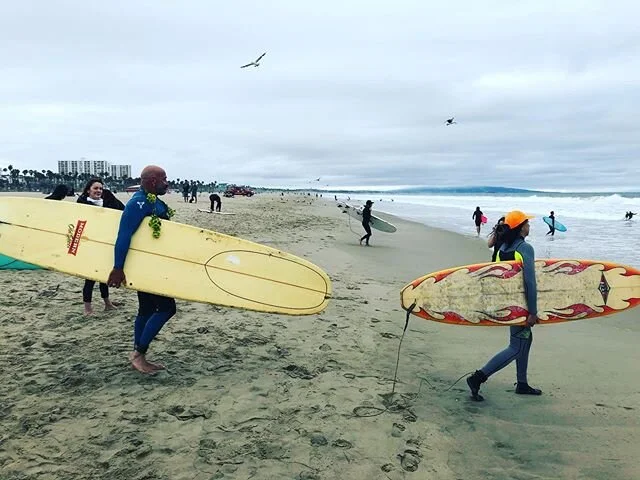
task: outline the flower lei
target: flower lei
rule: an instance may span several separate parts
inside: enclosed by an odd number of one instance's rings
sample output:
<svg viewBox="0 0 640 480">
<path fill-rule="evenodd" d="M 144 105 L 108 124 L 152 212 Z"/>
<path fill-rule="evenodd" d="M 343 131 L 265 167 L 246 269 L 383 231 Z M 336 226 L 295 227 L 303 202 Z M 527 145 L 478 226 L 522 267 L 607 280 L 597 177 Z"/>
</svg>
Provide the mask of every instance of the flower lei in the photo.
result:
<svg viewBox="0 0 640 480">
<path fill-rule="evenodd" d="M 161 219 L 157 216 L 156 211 L 156 204 L 157 196 L 149 192 L 146 196 L 147 201 L 153 205 L 153 212 L 148 224 L 152 229 L 152 236 L 156 239 L 160 237 L 161 229 Z M 167 206 L 167 215 L 170 220 L 175 214 L 175 210 Z"/>
</svg>

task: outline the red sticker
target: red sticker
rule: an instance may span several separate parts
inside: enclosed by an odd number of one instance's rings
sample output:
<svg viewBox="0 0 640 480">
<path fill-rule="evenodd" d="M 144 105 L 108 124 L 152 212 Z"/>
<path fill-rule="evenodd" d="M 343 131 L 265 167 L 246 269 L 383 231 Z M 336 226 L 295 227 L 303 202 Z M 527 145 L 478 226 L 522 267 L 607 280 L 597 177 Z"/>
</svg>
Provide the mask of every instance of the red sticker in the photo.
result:
<svg viewBox="0 0 640 480">
<path fill-rule="evenodd" d="M 68 252 L 70 254 L 76 256 L 77 251 L 79 246 L 80 240 L 86 224 L 86 220 L 79 220 L 76 225 L 74 233 L 71 237 Z"/>
</svg>

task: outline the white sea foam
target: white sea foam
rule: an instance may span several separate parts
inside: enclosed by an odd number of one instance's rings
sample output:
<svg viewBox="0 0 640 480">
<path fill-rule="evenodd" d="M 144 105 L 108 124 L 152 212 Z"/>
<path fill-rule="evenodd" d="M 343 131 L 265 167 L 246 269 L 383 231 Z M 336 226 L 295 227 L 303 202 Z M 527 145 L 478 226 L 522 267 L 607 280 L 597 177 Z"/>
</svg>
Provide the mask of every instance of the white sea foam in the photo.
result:
<svg viewBox="0 0 640 480">
<path fill-rule="evenodd" d="M 363 202 L 370 198 L 375 202 L 374 211 L 386 212 L 400 217 L 471 236 L 475 236 L 475 226 L 471 216 L 478 205 L 490 221 L 482 228 L 481 240 L 485 240 L 493 224 L 508 211 L 517 209 L 536 216 L 532 221 L 530 241 L 535 247 L 537 256 L 543 258 L 582 258 L 614 261 L 640 268 L 640 215 L 630 222 L 624 220 L 625 211 L 640 212 L 640 197 L 625 196 L 618 194 L 589 195 L 579 194 L 548 195 L 538 194 L 472 195 L 412 195 L 364 194 L 355 192 L 351 194 L 337 194 L 343 200 L 349 195 L 354 203 Z M 555 237 L 546 236 L 548 228 L 542 220 L 553 209 L 556 219 L 568 227 L 568 231 L 564 233 L 556 232 Z"/>
</svg>

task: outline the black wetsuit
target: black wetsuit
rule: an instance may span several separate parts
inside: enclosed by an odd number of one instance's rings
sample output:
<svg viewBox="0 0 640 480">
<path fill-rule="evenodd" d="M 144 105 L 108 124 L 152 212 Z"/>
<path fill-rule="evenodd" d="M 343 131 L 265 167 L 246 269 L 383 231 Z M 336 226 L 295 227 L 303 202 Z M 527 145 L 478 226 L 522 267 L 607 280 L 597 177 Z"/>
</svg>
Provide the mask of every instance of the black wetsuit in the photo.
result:
<svg viewBox="0 0 640 480">
<path fill-rule="evenodd" d="M 103 203 L 102 207 L 114 209 L 122 211 L 124 210 L 124 204 L 112 195 L 108 195 L 103 199 Z M 83 289 L 83 302 L 87 303 L 91 303 L 93 290 L 96 282 L 93 280 L 86 279 Z M 103 283 L 99 283 L 99 287 L 101 295 L 101 298 L 105 299 L 109 298 L 109 290 L 107 284 Z M 89 205 L 95 205 L 87 200 L 87 194 L 83 194 L 78 197 L 77 202 L 78 203 Z"/>
<path fill-rule="evenodd" d="M 554 236 L 555 230 L 555 217 L 552 213 L 549 217 L 551 220 L 551 225 L 549 225 L 549 233 L 548 231 L 546 235 L 552 234 L 550 235 Z"/>
<path fill-rule="evenodd" d="M 369 245 L 369 240 L 372 235 L 370 224 L 371 220 L 371 206 L 365 206 L 362 212 L 363 221 L 362 219 L 362 225 L 365 230 L 366 234 L 360 239 L 360 244 L 362 241 L 366 241 L 366 245 Z"/>
<path fill-rule="evenodd" d="M 475 224 L 477 227 L 481 225 L 482 221 L 483 212 L 479 210 L 475 210 L 472 216 L 472 219 L 475 219 Z"/>
<path fill-rule="evenodd" d="M 221 210 L 221 198 L 218 194 L 212 193 L 209 197 L 211 203 L 210 208 L 211 211 L 215 211 L 220 212 Z"/>
</svg>

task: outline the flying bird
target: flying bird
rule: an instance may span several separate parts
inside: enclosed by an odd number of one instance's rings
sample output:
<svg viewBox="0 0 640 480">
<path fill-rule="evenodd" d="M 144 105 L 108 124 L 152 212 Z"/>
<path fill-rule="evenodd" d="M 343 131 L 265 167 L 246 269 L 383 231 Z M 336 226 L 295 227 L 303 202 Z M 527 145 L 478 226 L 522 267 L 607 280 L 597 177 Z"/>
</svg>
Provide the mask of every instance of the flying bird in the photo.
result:
<svg viewBox="0 0 640 480">
<path fill-rule="evenodd" d="M 447 126 L 458 123 L 454 121 L 454 118 L 456 117 L 452 117 L 448 119 L 447 119 L 445 123 Z"/>
<path fill-rule="evenodd" d="M 259 65 L 260 60 L 265 56 L 267 52 L 264 52 L 263 54 L 258 57 L 255 61 L 242 66 L 239 68 L 245 68 L 251 66 L 258 67 Z"/>
</svg>

